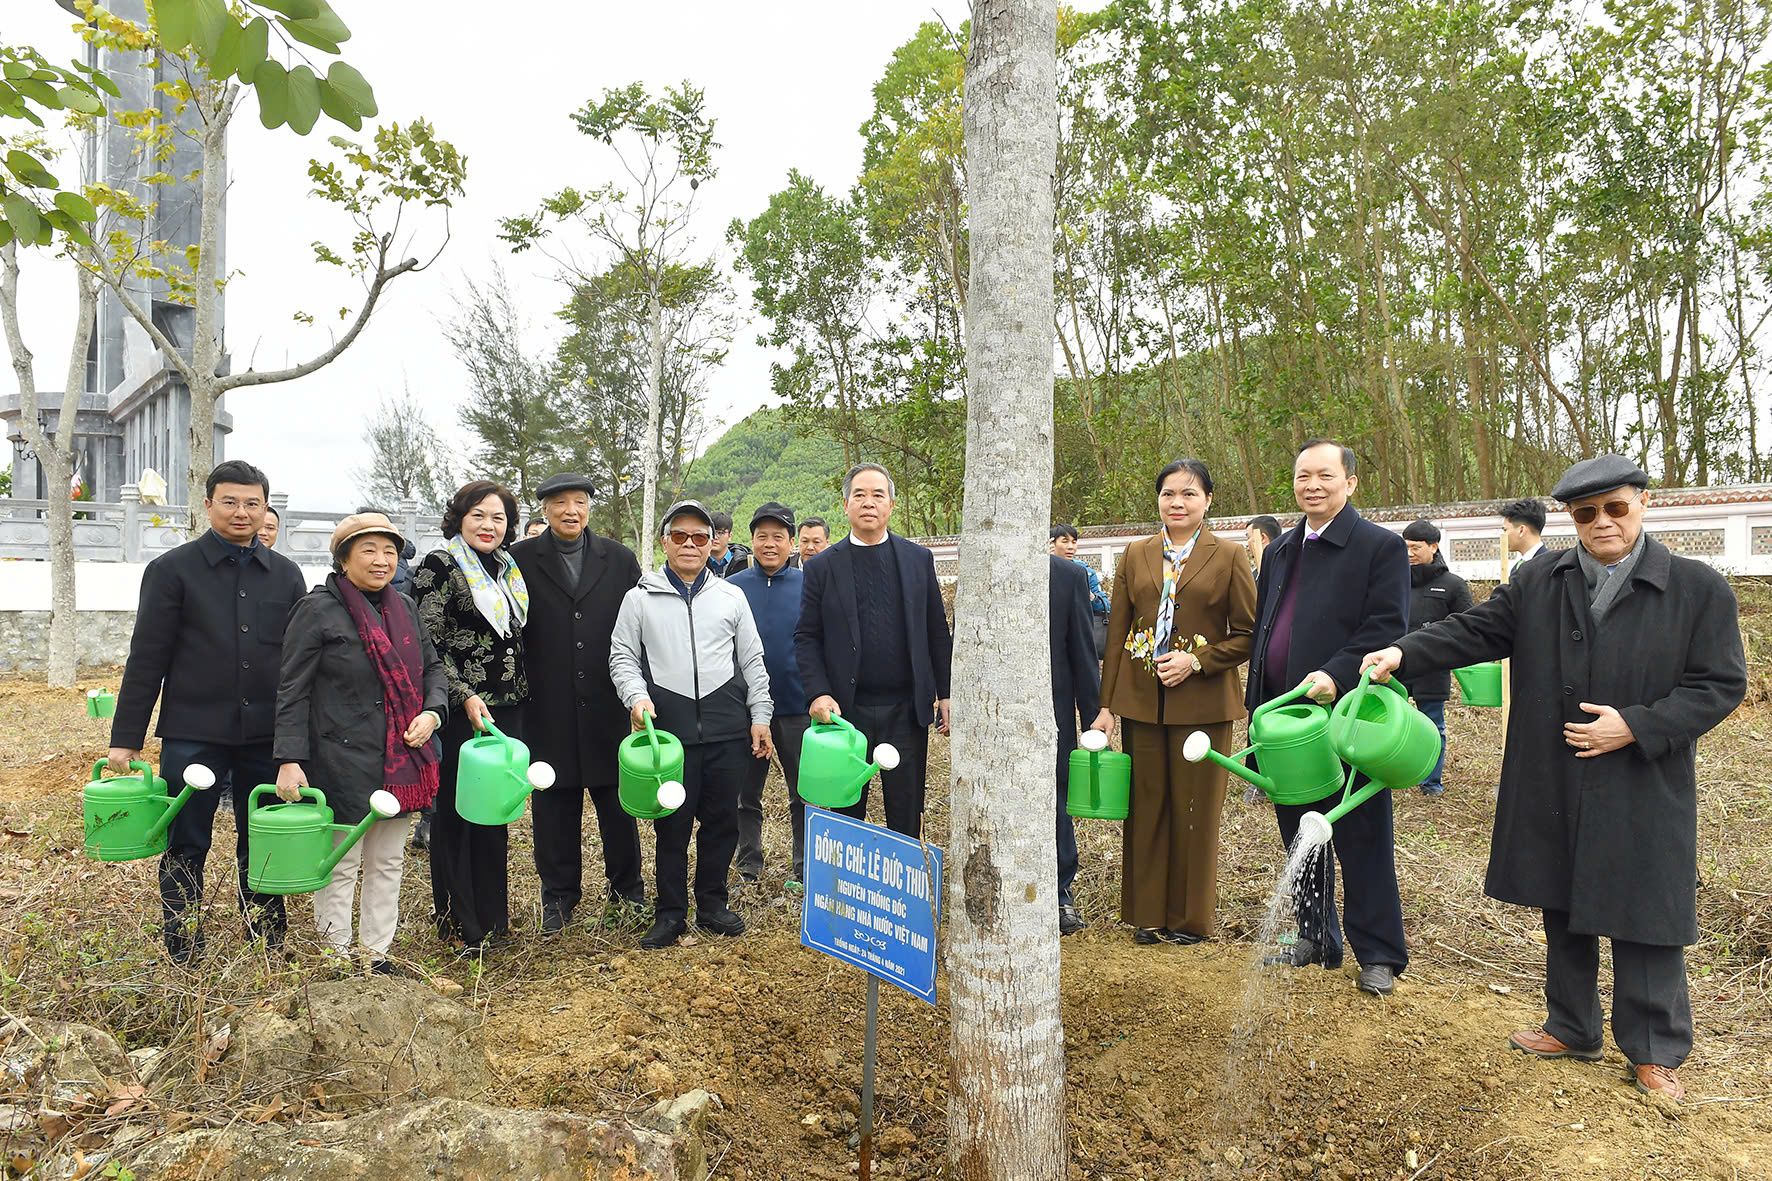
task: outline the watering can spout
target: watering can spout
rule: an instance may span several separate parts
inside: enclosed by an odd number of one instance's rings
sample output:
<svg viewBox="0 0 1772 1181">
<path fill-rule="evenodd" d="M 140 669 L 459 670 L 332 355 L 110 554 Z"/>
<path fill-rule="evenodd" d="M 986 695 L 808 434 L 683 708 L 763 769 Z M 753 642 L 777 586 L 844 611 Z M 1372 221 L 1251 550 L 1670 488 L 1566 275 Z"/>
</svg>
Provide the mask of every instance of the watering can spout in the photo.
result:
<svg viewBox="0 0 1772 1181">
<path fill-rule="evenodd" d="M 188 801 L 194 790 L 206 790 L 214 786 L 216 779 L 214 772 L 204 765 L 195 763 L 187 766 L 184 773 L 184 785 L 179 794 L 171 800 L 160 816 L 148 829 L 145 839 L 156 842 L 166 833 L 171 823 Z"/>
<path fill-rule="evenodd" d="M 1321 813 L 1314 811 L 1306 812 L 1300 819 L 1296 838 L 1304 847 L 1313 848 L 1326 845 L 1332 837 L 1332 822 Z"/>
<path fill-rule="evenodd" d="M 377 820 L 391 818 L 399 814 L 401 807 L 395 796 L 386 790 L 378 790 L 370 797 L 370 810 L 356 825 L 346 831 L 344 839 L 338 842 L 322 860 L 317 870 L 317 877 L 330 875 L 338 863 Z"/>
<path fill-rule="evenodd" d="M 531 764 L 527 776 L 529 783 L 534 790 L 547 790 L 555 784 L 557 776 L 550 763 L 537 761 Z"/>
<path fill-rule="evenodd" d="M 1251 770 L 1239 760 L 1254 748 L 1249 748 L 1235 756 L 1227 756 L 1211 748 L 1209 736 L 1203 731 L 1195 731 L 1184 741 L 1183 757 L 1188 761 L 1197 763 L 1207 758 L 1231 773 L 1253 784 L 1265 793 L 1272 793 L 1275 783 L 1266 776 Z"/>
</svg>

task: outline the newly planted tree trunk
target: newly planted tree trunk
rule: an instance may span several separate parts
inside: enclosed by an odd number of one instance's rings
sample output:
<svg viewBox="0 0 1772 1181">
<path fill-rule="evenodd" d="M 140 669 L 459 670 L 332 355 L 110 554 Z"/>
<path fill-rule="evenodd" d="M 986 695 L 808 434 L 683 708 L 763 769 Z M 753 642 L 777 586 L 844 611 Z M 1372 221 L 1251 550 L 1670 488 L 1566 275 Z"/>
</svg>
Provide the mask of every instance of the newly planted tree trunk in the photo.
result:
<svg viewBox="0 0 1772 1181">
<path fill-rule="evenodd" d="M 80 397 L 85 385 L 86 359 L 94 322 L 98 288 L 98 279 L 83 267 L 76 267 L 77 287 L 76 323 L 54 436 L 46 435 L 38 425 L 39 399 L 35 383 L 34 358 L 23 340 L 18 314 L 18 266 L 15 241 L 0 249 L 0 318 L 20 393 L 20 421 L 29 446 L 33 448 L 43 469 L 49 507 L 47 517 L 51 563 L 51 623 L 47 670 L 48 684 L 60 687 L 73 686 L 77 672 L 76 561 L 72 525 L 73 444 Z"/>
<path fill-rule="evenodd" d="M 962 111 L 972 199 L 967 319 L 968 429 L 953 682 L 952 823 L 948 896 L 948 975 L 952 1021 L 949 1154 L 954 1176 L 969 1181 L 1059 1181 L 1067 1175 L 1054 831 L 1054 731 L 1050 691 L 1046 533 L 1053 462 L 1053 193 L 1057 127 L 1056 0 L 979 0 L 975 5 Z"/>
</svg>

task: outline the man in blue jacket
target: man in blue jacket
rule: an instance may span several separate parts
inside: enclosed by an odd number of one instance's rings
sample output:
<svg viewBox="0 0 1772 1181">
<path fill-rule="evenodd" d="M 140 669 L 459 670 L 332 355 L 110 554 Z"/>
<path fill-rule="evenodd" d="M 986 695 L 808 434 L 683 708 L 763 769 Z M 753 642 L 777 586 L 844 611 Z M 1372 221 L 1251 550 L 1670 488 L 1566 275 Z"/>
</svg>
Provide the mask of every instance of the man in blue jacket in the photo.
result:
<svg viewBox="0 0 1772 1181">
<path fill-rule="evenodd" d="M 1354 452 L 1331 439 L 1310 439 L 1295 458 L 1294 495 L 1305 518 L 1270 546 L 1262 558 L 1257 585 L 1257 623 L 1246 688 L 1246 704 L 1250 710 L 1309 681 L 1309 697 L 1325 705 L 1356 686 L 1364 654 L 1394 644 L 1407 630 L 1410 581 L 1407 549 L 1401 536 L 1363 519 L 1348 501 L 1357 485 Z M 1342 931 L 1334 900 L 1334 861 L 1339 860 L 1344 881 L 1346 935 L 1361 966 L 1359 988 L 1375 995 L 1389 995 L 1408 960 L 1395 868 L 1391 793 L 1380 792 L 1335 824 L 1334 857 L 1320 856 L 1297 890 L 1298 937 L 1290 954 L 1273 959 L 1299 968 L 1314 962 L 1335 971 L 1343 961 Z M 1275 805 L 1282 838 L 1290 848 L 1302 815 L 1319 805 Z"/>
<path fill-rule="evenodd" d="M 809 722 L 806 693 L 798 670 L 794 634 L 799 618 L 804 574 L 789 563 L 794 553 L 794 513 L 773 500 L 758 507 L 750 521 L 752 564 L 730 578 L 730 585 L 740 589 L 748 601 L 762 641 L 774 708 L 771 724 L 773 744 L 787 788 L 792 830 L 793 859 L 789 890 L 795 890 L 804 880 L 804 802 L 797 788 L 802 741 Z M 741 789 L 739 800 L 737 867 L 743 881 L 756 881 L 764 867 L 762 840 L 763 796 L 769 768 L 768 760 L 756 760 L 749 766 L 750 776 Z"/>
</svg>

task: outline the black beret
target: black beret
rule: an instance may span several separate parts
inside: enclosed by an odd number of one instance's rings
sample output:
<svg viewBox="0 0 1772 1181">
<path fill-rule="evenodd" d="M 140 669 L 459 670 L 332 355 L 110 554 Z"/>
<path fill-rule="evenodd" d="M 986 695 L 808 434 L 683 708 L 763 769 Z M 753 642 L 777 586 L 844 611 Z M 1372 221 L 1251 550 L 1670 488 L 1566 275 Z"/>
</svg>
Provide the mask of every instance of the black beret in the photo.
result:
<svg viewBox="0 0 1772 1181">
<path fill-rule="evenodd" d="M 1649 477 L 1641 468 L 1624 456 L 1612 454 L 1596 457 L 1578 462 L 1567 469 L 1550 493 L 1554 499 L 1565 504 L 1624 486 L 1631 486 L 1641 489 L 1647 488 Z"/>
<path fill-rule="evenodd" d="M 779 502 L 772 501 L 761 504 L 754 512 L 750 522 L 750 528 L 753 533 L 760 522 L 767 521 L 775 521 L 781 523 L 791 535 L 794 531 L 795 520 L 793 511 Z"/>
<path fill-rule="evenodd" d="M 588 497 L 595 497 L 597 491 L 595 485 L 588 477 L 574 473 L 557 473 L 544 480 L 536 490 L 536 498 L 541 501 L 560 493 L 577 490 L 585 492 Z"/>
<path fill-rule="evenodd" d="M 1431 521 L 1424 519 L 1419 519 L 1412 522 L 1403 529 L 1402 534 L 1405 540 L 1439 544 L 1442 536 L 1440 529 Z"/>
</svg>

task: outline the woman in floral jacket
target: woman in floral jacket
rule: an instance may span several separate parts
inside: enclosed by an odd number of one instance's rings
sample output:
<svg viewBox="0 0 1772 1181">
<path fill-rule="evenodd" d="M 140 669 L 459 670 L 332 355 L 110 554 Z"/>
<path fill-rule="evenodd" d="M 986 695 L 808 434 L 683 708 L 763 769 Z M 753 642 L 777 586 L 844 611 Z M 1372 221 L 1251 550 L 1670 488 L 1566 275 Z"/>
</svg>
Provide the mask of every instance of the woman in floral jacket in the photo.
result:
<svg viewBox="0 0 1772 1181">
<path fill-rule="evenodd" d="M 521 630 L 528 611 L 528 591 L 507 547 L 516 539 L 519 519 L 514 494 L 492 481 L 478 480 L 464 485 L 451 499 L 441 525 L 447 547 L 427 553 L 413 576 L 419 612 L 444 664 L 451 708 L 442 735 L 441 783 L 429 845 L 435 916 L 439 937 L 473 952 L 505 937 L 509 927 L 507 880 L 507 828 L 469 823 L 457 814 L 455 797 L 460 748 L 491 719 L 508 737 L 521 738 L 528 690 Z"/>
<path fill-rule="evenodd" d="M 1204 462 L 1183 458 L 1164 467 L 1155 480 L 1161 531 L 1130 544 L 1116 567 L 1102 681 L 1101 704 L 1121 718 L 1123 747 L 1132 758 L 1131 808 L 1124 829 L 1122 914 L 1139 944 L 1199 943 L 1213 935 L 1220 819 L 1228 774 L 1212 762 L 1189 763 L 1180 752 L 1189 733 L 1203 729 L 1216 749 L 1227 750 L 1234 721 L 1245 716 L 1237 668 L 1249 657 L 1254 624 L 1255 586 L 1243 548 L 1217 540 L 1206 523 L 1214 484 Z"/>
</svg>

